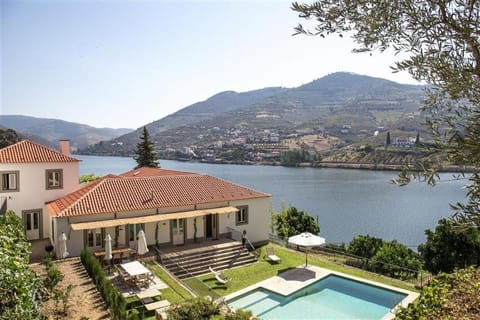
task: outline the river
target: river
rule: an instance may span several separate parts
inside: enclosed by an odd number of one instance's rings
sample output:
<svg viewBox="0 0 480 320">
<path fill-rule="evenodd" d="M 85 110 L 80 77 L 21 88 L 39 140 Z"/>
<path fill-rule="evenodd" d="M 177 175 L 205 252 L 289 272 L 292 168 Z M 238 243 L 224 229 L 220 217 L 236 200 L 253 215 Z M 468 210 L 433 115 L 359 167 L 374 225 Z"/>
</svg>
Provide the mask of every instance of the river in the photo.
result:
<svg viewBox="0 0 480 320">
<path fill-rule="evenodd" d="M 396 177 L 396 172 L 347 169 L 291 168 L 276 166 L 260 166 L 213 164 L 160 160 L 161 168 L 209 174 L 260 191 L 271 194 L 275 210 L 279 210 L 282 204 L 295 206 L 299 210 L 303 210 L 312 216 L 317 217 L 321 230 L 320 235 L 326 238 L 328 242 L 347 243 L 357 234 L 367 234 L 387 240 L 397 240 L 415 250 L 420 243 L 425 242 L 424 229 L 433 229 L 439 219 L 450 216 L 449 203 L 466 202 L 465 180 L 457 181 L 452 179 L 450 174 L 441 174 L 442 180 L 435 188 L 416 182 L 402 188 L 389 182 Z M 109 173 L 118 174 L 132 169 L 136 164 L 132 158 L 85 156 L 74 155 L 81 160 L 80 174 L 104 175 Z"/>
</svg>

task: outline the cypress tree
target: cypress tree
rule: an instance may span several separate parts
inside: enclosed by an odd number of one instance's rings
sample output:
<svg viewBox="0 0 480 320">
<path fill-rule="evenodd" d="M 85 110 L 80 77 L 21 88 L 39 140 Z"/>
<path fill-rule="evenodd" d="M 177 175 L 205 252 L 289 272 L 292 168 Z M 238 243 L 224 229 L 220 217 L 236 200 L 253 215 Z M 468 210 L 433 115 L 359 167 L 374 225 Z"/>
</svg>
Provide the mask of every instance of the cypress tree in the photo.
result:
<svg viewBox="0 0 480 320">
<path fill-rule="evenodd" d="M 156 153 L 154 149 L 154 144 L 151 140 L 148 131 L 144 125 L 142 136 L 141 134 L 140 141 L 137 145 L 134 158 L 138 164 L 135 169 L 142 167 L 155 167 L 153 168 L 159 167 L 159 162 L 158 162 Z"/>
<path fill-rule="evenodd" d="M 391 144 L 390 131 L 387 132 L 386 140 L 386 144 L 387 146 Z"/>
</svg>

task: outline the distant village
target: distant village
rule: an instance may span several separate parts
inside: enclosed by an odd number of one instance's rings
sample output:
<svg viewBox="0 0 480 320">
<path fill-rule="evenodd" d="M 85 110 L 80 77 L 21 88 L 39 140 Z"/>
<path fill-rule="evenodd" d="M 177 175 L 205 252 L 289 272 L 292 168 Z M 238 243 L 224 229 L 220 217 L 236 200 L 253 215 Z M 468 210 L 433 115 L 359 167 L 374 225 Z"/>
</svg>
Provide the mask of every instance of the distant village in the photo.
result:
<svg viewBox="0 0 480 320">
<path fill-rule="evenodd" d="M 187 146 L 176 146 L 168 142 L 168 136 L 165 137 L 166 143 L 155 141 L 159 158 L 190 161 L 191 160 L 212 163 L 268 164 L 275 165 L 282 164 L 282 157 L 288 152 L 305 152 L 309 158 L 307 162 L 320 160 L 322 155 L 338 150 L 349 145 L 341 138 L 362 140 L 366 138 L 376 136 L 381 133 L 385 134 L 386 130 L 381 126 L 372 130 L 356 130 L 350 125 L 342 125 L 329 130 L 319 127 L 292 130 L 278 129 L 263 129 L 246 126 L 238 128 L 222 128 L 217 126 L 210 128 L 202 128 L 202 134 L 197 135 L 193 141 L 198 141 Z M 396 148 L 414 148 L 416 140 L 415 136 L 392 136 L 390 146 Z M 180 130 L 176 133 L 180 135 L 187 134 Z M 383 140 L 381 145 L 386 144 Z"/>
</svg>

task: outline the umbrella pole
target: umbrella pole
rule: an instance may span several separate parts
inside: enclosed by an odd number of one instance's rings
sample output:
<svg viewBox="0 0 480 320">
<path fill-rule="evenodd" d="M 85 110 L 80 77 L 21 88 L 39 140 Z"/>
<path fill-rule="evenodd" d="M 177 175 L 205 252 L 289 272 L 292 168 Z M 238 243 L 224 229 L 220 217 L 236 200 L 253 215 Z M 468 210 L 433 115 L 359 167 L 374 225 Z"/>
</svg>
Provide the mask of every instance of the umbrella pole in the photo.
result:
<svg viewBox="0 0 480 320">
<path fill-rule="evenodd" d="M 308 249 L 307 246 L 305 250 L 306 254 L 305 267 L 309 266 L 308 265 Z"/>
</svg>

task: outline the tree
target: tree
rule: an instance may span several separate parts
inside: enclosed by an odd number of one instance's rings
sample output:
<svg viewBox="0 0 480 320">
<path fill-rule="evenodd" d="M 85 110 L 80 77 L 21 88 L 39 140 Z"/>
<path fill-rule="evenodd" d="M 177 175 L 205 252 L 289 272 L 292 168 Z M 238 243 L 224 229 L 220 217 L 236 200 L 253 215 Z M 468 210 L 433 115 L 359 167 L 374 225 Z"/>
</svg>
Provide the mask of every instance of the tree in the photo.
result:
<svg viewBox="0 0 480 320">
<path fill-rule="evenodd" d="M 136 160 L 137 164 L 136 168 L 145 167 L 155 167 L 153 168 L 159 167 L 159 165 L 154 147 L 154 143 L 150 140 L 150 136 L 146 127 L 144 127 L 142 135 L 140 137 L 140 141 L 137 145 L 134 158 Z"/>
<path fill-rule="evenodd" d="M 386 141 L 386 146 L 389 146 L 391 144 L 391 140 L 390 131 L 387 132 Z"/>
<path fill-rule="evenodd" d="M 315 234 L 319 234 L 320 230 L 313 217 L 309 216 L 306 212 L 302 211 L 298 211 L 296 207 L 290 206 L 288 209 L 282 206 L 282 210 L 277 214 L 275 218 L 277 233 L 281 238 L 285 239 L 291 236 L 299 234 L 305 232 L 309 232 Z"/>
<path fill-rule="evenodd" d="M 368 235 L 359 235 L 351 240 L 347 248 L 347 252 L 354 255 L 370 259 L 375 256 L 378 251 L 379 251 L 383 244 L 383 240 L 379 238 L 372 237 Z"/>
<path fill-rule="evenodd" d="M 417 132 L 415 142 L 415 146 L 419 146 L 420 140 L 420 136 L 419 132 Z"/>
<path fill-rule="evenodd" d="M 480 233 L 476 228 L 460 229 L 456 228 L 453 222 L 446 219 L 441 219 L 433 232 L 430 230 L 426 230 L 427 240 L 425 244 L 420 245 L 418 249 L 425 262 L 425 268 L 432 273 L 447 272 L 452 272 L 456 268 L 464 268 L 471 265 L 479 266 L 480 260 Z"/>
<path fill-rule="evenodd" d="M 455 221 L 480 227 L 480 176 L 477 169 L 480 163 L 480 1 L 420 0 L 379 0 L 361 1 L 339 0 L 325 0 L 311 4 L 292 3 L 292 9 L 298 13 L 300 18 L 311 20 L 315 19 L 313 28 L 305 28 L 300 23 L 295 29 L 295 34 L 309 34 L 324 37 L 330 34 L 348 35 L 352 37 L 357 45 L 353 52 L 363 52 L 384 51 L 389 48 L 399 57 L 406 57 L 394 63 L 393 72 L 406 71 L 415 79 L 428 85 L 426 91 L 427 96 L 422 110 L 428 115 L 426 122 L 431 132 L 434 143 L 429 147 L 432 154 L 445 155 L 451 163 L 474 168 L 474 172 L 469 178 L 467 204 L 457 204 L 453 206 Z M 396 181 L 400 184 L 405 184 L 414 179 L 421 179 L 433 185 L 439 177 L 437 173 L 442 164 L 433 157 L 428 160 L 415 163 L 412 167 L 408 164 Z M 413 173 L 412 169 L 420 170 L 420 174 Z"/>
<path fill-rule="evenodd" d="M 98 176 L 97 176 L 92 173 L 90 174 L 80 176 L 79 180 L 80 184 L 84 183 L 88 183 L 94 181 L 100 177 Z"/>
<path fill-rule="evenodd" d="M 20 141 L 20 140 L 17 134 L 14 130 L 10 129 L 1 129 L 0 127 L 0 149 L 5 147 L 16 143 Z"/>
<path fill-rule="evenodd" d="M 26 238 L 23 221 L 13 211 L 9 210 L 4 216 L 0 216 L 0 315 L 0 319 L 41 319 L 40 311 L 41 301 L 44 294 L 40 280 L 28 266 L 30 252 L 29 249 L 29 244 Z"/>
<path fill-rule="evenodd" d="M 420 255 L 415 252 L 404 245 L 394 240 L 389 242 L 385 242 L 372 259 L 375 261 L 375 271 L 395 278 L 406 279 L 410 279 L 416 276 L 416 272 L 422 267 L 422 261 Z"/>
</svg>

